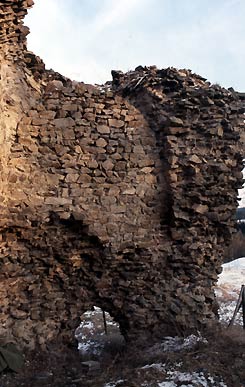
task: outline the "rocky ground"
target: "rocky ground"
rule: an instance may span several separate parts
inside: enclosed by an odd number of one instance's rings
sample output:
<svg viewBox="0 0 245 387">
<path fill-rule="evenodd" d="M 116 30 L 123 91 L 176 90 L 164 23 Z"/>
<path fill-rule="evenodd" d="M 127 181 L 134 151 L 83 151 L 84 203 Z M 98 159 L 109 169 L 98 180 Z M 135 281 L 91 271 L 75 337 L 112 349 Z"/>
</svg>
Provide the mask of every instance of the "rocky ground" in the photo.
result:
<svg viewBox="0 0 245 387">
<path fill-rule="evenodd" d="M 98 308 L 85 314 L 81 325 L 77 330 L 76 334 L 79 344 L 79 354 L 75 349 L 51 350 L 48 354 L 40 353 L 31 353 L 26 356 L 25 365 L 18 374 L 7 372 L 3 373 L 0 379 L 0 387 L 90 387 L 187 387 L 245 387 L 245 334 L 242 328 L 242 315 L 238 315 L 232 328 L 227 329 L 228 323 L 231 319 L 242 283 L 245 278 L 245 257 L 231 263 L 225 264 L 217 286 L 216 293 L 220 306 L 219 310 L 221 325 L 214 325 L 208 332 L 203 332 L 183 338 L 177 337 L 165 337 L 161 343 L 154 344 L 150 342 L 143 348 L 130 347 L 126 348 L 123 337 L 119 334 L 119 329 L 110 316 L 106 315 L 107 336 L 106 336 L 102 311 Z"/>
</svg>

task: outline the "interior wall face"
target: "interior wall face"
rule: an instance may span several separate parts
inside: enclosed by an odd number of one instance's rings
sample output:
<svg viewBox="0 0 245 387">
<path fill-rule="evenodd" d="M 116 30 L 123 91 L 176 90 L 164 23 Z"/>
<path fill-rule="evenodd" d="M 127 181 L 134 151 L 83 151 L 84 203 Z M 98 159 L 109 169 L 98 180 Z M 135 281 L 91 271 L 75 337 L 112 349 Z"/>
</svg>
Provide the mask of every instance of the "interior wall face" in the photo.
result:
<svg viewBox="0 0 245 387">
<path fill-rule="evenodd" d="M 73 82 L 57 73 L 45 70 L 42 60 L 26 50 L 26 30 L 22 25 L 22 20 L 32 1 L 8 2 L 0 7 L 2 32 L 0 42 L 1 48 L 0 187 L 1 208 L 0 229 L 0 334 L 12 339 L 24 347 L 46 346 L 50 341 L 71 342 L 83 312 L 95 305 L 109 312 L 119 324 L 126 339 L 132 340 L 198 329 L 207 325 L 216 315 L 213 287 L 220 271 L 224 249 L 229 243 L 234 227 L 234 215 L 237 204 L 237 191 L 242 183 L 242 148 L 240 137 L 244 130 L 242 102 L 236 94 L 217 86 L 212 86 L 202 78 L 186 70 L 179 71 L 175 69 L 158 70 L 154 67 L 139 67 L 130 73 L 113 72 L 113 81 L 102 87 Z"/>
</svg>

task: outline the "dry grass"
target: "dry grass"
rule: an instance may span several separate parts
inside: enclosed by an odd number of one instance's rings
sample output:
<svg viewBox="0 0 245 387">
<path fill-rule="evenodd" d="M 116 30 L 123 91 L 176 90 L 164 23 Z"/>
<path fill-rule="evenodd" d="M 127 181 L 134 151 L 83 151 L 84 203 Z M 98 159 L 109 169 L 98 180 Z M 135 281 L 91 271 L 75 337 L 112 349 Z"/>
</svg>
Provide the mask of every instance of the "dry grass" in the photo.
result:
<svg viewBox="0 0 245 387">
<path fill-rule="evenodd" d="M 147 364 L 160 363 L 175 367 L 177 363 L 181 364 L 179 370 L 185 372 L 201 372 L 215 376 L 221 376 L 228 387 L 245 387 L 245 330 L 238 326 L 227 329 L 216 323 L 210 328 L 201 334 L 208 342 L 199 342 L 194 347 L 176 352 L 172 351 L 165 352 L 160 350 L 150 351 L 151 343 L 144 347 L 135 347 L 133 343 L 122 351 L 115 353 L 115 348 L 103 358 L 99 359 L 101 363 L 101 373 L 86 375 L 81 366 L 81 359 L 75 350 L 54 350 L 47 354 L 41 353 L 28 354 L 25 369 L 18 375 L 10 375 L 0 378 L 0 386 L 9 387 L 91 387 L 102 387 L 111 380 L 125 380 L 117 386 L 126 387 L 139 387 L 144 383 L 157 387 L 159 378 L 163 381 L 164 372 L 153 368 L 147 369 L 141 368 Z"/>
</svg>

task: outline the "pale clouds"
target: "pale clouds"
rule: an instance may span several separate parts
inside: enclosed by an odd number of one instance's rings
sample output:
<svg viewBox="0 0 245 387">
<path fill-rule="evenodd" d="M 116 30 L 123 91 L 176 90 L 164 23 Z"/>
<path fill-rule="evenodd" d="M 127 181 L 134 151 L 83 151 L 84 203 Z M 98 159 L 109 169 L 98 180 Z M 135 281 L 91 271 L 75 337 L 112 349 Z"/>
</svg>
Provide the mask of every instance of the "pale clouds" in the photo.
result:
<svg viewBox="0 0 245 387">
<path fill-rule="evenodd" d="M 244 0 L 183 0 L 36 0 L 36 4 L 27 19 L 32 31 L 29 41 L 29 47 L 43 58 L 47 66 L 74 78 L 92 83 L 102 83 L 110 79 L 110 69 L 117 68 L 126 71 L 140 64 L 145 65 L 155 64 L 161 68 L 171 66 L 179 68 L 190 68 L 194 71 L 206 77 L 212 82 L 216 82 L 226 87 L 232 86 L 241 91 L 245 90 L 244 64 L 245 60 L 244 42 L 245 38 L 245 4 Z"/>
<path fill-rule="evenodd" d="M 96 15 L 95 19 L 92 22 L 90 26 L 90 31 L 92 31 L 95 37 L 96 36 L 105 29 L 112 26 L 116 26 L 124 21 L 128 16 L 130 14 L 135 11 L 139 7 L 144 6 L 145 0 L 116 0 L 118 1 L 112 0 L 108 0 L 100 13 Z"/>
<path fill-rule="evenodd" d="M 105 58 L 103 54 L 99 58 L 96 54 L 103 46 L 105 51 L 107 51 L 107 46 L 113 45 L 113 37 L 115 38 L 117 28 L 123 24 L 126 24 L 129 17 L 133 17 L 137 11 L 138 7 L 142 7 L 151 0 L 104 0 L 100 1 L 97 11 L 92 18 L 87 19 L 76 17 L 76 10 L 69 10 L 69 3 L 82 5 L 74 0 L 65 3 L 65 0 L 36 0 L 34 7 L 26 18 L 26 23 L 31 27 L 31 34 L 28 38 L 28 48 L 43 58 L 47 66 L 63 73 L 67 76 L 92 83 L 103 83 L 110 78 L 110 64 L 103 64 Z M 84 2 L 88 8 L 90 2 L 84 1 Z"/>
<path fill-rule="evenodd" d="M 43 58 L 47 66 L 55 69 L 57 64 L 63 60 L 66 61 L 65 56 L 66 51 L 65 46 L 69 43 L 69 39 L 65 39 L 69 34 L 71 27 L 70 23 L 62 9 L 59 5 L 59 0 L 36 0 L 33 9 L 29 11 L 29 14 L 26 18 L 25 22 L 31 28 L 31 33 L 28 37 L 28 48 Z"/>
</svg>

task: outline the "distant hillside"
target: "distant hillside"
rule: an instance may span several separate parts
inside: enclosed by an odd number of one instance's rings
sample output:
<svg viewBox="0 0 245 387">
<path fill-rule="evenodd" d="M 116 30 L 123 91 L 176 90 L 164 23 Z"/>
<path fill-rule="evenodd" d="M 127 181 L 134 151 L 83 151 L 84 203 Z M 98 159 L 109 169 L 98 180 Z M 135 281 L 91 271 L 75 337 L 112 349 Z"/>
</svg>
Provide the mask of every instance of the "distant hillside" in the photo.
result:
<svg viewBox="0 0 245 387">
<path fill-rule="evenodd" d="M 237 209 L 236 214 L 236 218 L 238 221 L 241 220 L 245 220 L 245 207 L 241 207 Z"/>
</svg>

